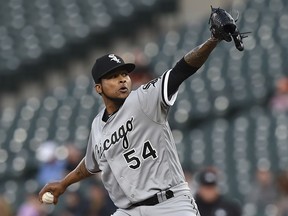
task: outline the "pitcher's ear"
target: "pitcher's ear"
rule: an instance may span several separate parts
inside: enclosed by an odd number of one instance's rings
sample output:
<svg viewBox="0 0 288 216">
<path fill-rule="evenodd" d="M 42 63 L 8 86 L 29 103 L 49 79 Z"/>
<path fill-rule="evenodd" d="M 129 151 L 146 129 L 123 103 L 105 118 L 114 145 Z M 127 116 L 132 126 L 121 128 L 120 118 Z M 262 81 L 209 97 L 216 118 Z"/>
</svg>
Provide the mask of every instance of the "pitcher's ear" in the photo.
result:
<svg viewBox="0 0 288 216">
<path fill-rule="evenodd" d="M 101 95 L 102 91 L 102 87 L 101 84 L 96 84 L 95 87 L 95 91 L 99 94 Z"/>
</svg>

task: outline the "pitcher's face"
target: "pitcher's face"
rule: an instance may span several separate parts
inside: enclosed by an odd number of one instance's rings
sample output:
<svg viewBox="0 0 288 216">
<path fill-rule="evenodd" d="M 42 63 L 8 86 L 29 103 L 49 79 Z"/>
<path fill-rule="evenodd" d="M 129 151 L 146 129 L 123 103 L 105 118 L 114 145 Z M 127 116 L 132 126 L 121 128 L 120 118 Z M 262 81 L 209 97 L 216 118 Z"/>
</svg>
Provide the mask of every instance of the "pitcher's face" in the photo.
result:
<svg viewBox="0 0 288 216">
<path fill-rule="evenodd" d="M 119 102 L 123 101 L 123 103 L 130 93 L 132 88 L 132 83 L 129 75 L 128 72 L 124 70 L 122 70 L 106 75 L 101 78 L 101 83 L 95 86 L 97 93 L 101 94 L 104 100 L 110 100 L 113 102 Z"/>
</svg>

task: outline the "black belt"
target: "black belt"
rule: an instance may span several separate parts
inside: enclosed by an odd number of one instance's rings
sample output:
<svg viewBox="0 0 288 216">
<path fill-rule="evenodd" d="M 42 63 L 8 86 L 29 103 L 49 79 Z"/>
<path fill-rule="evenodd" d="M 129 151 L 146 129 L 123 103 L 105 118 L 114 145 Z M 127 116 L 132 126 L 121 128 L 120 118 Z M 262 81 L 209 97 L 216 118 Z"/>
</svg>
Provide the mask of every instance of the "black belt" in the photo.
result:
<svg viewBox="0 0 288 216">
<path fill-rule="evenodd" d="M 132 207 L 143 206 L 152 206 L 157 204 L 173 197 L 174 197 L 174 195 L 173 191 L 169 190 L 165 191 L 162 191 L 145 200 L 141 201 L 137 203 L 132 204 L 131 208 Z M 162 199 L 162 201 L 158 198 L 159 195 L 163 195 L 167 198 Z"/>
</svg>

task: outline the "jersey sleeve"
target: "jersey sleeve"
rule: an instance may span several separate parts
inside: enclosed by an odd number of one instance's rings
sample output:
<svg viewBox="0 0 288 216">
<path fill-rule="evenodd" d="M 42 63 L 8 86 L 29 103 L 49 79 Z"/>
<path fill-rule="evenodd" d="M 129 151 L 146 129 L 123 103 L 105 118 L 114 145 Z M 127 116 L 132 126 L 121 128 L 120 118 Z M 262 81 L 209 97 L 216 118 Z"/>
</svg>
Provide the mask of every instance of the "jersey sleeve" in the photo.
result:
<svg viewBox="0 0 288 216">
<path fill-rule="evenodd" d="M 178 92 L 177 90 L 173 95 L 172 94 L 169 98 L 168 93 L 168 83 L 170 72 L 172 70 L 169 70 L 159 77 L 152 80 L 146 84 L 141 86 L 137 91 L 142 111 L 149 117 L 156 121 L 166 120 L 167 112 L 168 114 L 169 107 L 173 105 L 176 99 Z"/>
<path fill-rule="evenodd" d="M 93 146 L 93 142 L 92 133 L 90 133 L 90 134 L 86 151 L 85 160 L 85 165 L 87 170 L 91 173 L 96 173 L 100 171 L 99 166 L 96 160 L 96 156 L 94 152 Z"/>
<path fill-rule="evenodd" d="M 162 99 L 165 104 L 169 106 L 172 106 L 174 103 L 177 97 L 178 91 L 179 90 L 175 91 L 175 93 L 170 95 L 169 97 L 168 92 L 169 92 L 168 89 L 169 84 L 168 86 L 168 84 L 171 71 L 170 69 L 169 71 L 168 71 L 162 75 L 163 77 L 163 82 L 161 92 L 162 90 Z"/>
</svg>

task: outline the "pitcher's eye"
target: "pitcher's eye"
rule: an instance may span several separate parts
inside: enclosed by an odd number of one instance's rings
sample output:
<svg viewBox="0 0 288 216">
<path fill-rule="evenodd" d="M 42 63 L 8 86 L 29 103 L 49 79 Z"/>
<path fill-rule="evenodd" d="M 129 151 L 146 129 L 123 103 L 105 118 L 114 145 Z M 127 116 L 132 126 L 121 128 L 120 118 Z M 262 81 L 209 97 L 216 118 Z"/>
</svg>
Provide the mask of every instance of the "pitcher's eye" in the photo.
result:
<svg viewBox="0 0 288 216">
<path fill-rule="evenodd" d="M 107 79 L 112 79 L 117 78 L 119 74 L 115 73 L 117 74 L 112 74 L 107 76 Z"/>
</svg>

